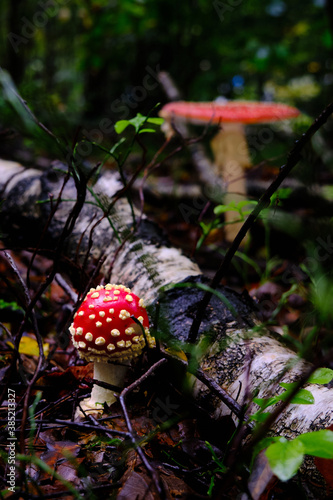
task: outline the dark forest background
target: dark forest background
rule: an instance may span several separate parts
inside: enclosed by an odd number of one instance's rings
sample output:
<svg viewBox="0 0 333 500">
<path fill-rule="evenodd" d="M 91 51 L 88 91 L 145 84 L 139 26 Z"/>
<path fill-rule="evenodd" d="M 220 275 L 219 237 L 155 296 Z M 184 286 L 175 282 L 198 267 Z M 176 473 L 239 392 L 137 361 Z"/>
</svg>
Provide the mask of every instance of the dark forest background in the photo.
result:
<svg viewBox="0 0 333 500">
<path fill-rule="evenodd" d="M 93 0 L 89 1 L 69 0 L 2 0 L 0 19 L 0 31 L 3 42 L 0 46 L 1 65 L 10 73 L 23 97 L 44 123 L 52 125 L 54 131 L 64 136 L 72 136 L 77 126 L 97 125 L 102 118 L 109 118 L 112 122 L 133 116 L 138 112 L 147 114 L 157 102 L 165 102 L 166 98 L 155 77 L 159 70 L 168 71 L 179 87 L 185 100 L 213 100 L 219 97 L 282 101 L 297 106 L 304 112 L 313 116 L 330 101 L 333 82 L 333 6 L 331 0 L 308 0 L 287 2 L 282 0 L 237 0 L 215 1 L 198 0 L 186 2 L 143 0 Z M 6 123 L 8 110 L 0 98 L 1 122 Z"/>
</svg>

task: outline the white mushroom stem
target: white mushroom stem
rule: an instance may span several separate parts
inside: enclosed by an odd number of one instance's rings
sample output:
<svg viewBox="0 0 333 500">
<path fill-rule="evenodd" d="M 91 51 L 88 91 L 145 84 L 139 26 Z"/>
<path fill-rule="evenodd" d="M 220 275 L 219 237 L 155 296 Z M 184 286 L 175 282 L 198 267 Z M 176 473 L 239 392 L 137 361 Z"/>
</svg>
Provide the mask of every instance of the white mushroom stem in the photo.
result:
<svg viewBox="0 0 333 500">
<path fill-rule="evenodd" d="M 225 185 L 226 193 L 223 201 L 226 206 L 232 201 L 237 203 L 246 199 L 247 195 L 245 175 L 245 169 L 251 165 L 250 156 L 243 125 L 236 123 L 223 124 L 220 131 L 214 137 L 211 142 L 211 146 L 214 156 L 214 166 L 216 170 L 216 175 L 222 179 Z M 225 234 L 226 240 L 232 242 L 240 229 L 242 222 L 236 223 L 231 223 L 239 218 L 239 212 L 229 211 L 225 213 L 225 223 L 226 221 Z"/>
<path fill-rule="evenodd" d="M 128 365 L 124 364 L 117 364 L 94 361 L 94 379 L 103 382 L 113 385 L 121 389 L 123 386 L 125 377 L 128 370 Z M 116 397 L 114 395 L 115 391 L 110 390 L 94 384 L 90 398 L 91 404 L 97 407 L 102 406 L 105 401 L 109 405 L 116 401 Z"/>
<path fill-rule="evenodd" d="M 126 374 L 128 370 L 129 366 L 126 362 L 122 362 L 122 364 L 110 363 L 99 361 L 94 361 L 94 379 L 103 382 L 113 385 L 121 389 L 123 386 Z M 110 390 L 95 384 L 94 383 L 90 398 L 84 400 L 80 403 L 81 409 L 90 413 L 98 413 L 102 412 L 104 403 L 111 406 L 117 399 L 115 396 L 116 391 Z M 77 416 L 82 416 L 82 413 L 78 407 Z"/>
</svg>

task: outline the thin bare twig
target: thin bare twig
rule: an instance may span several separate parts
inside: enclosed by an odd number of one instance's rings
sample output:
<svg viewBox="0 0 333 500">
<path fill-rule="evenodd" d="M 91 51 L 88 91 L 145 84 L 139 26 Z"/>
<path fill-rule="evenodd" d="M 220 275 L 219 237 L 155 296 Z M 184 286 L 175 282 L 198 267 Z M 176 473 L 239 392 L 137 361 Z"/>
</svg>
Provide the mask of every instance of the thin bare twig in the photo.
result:
<svg viewBox="0 0 333 500">
<path fill-rule="evenodd" d="M 57 273 L 55 276 L 55 280 L 57 283 L 66 293 L 75 304 L 76 300 L 77 302 L 78 296 L 68 284 L 61 274 Z"/>
<path fill-rule="evenodd" d="M 140 385 L 140 384 L 152 375 L 160 366 L 164 365 L 168 361 L 164 358 L 162 358 L 153 365 L 140 377 L 122 391 L 119 397 L 119 399 L 124 415 L 127 427 L 129 431 L 131 441 L 133 445 L 137 451 L 141 459 L 152 479 L 154 483 L 156 489 L 162 500 L 166 498 L 164 487 L 161 481 L 159 476 L 156 471 L 149 463 L 143 451 L 136 441 L 136 436 L 134 431 L 126 408 L 125 399 L 129 392 L 130 392 Z"/>
<path fill-rule="evenodd" d="M 237 417 L 241 419 L 242 413 L 242 408 L 223 388 L 212 379 L 206 376 L 204 372 L 200 369 L 197 369 L 190 372 L 199 380 L 210 389 L 210 391 L 218 397 Z"/>
<path fill-rule="evenodd" d="M 53 194 L 50 194 L 49 197 L 51 205 L 51 210 L 47 220 L 42 231 L 39 239 L 34 250 L 29 263 L 27 271 L 27 285 L 30 289 L 30 272 L 35 258 L 38 252 L 38 250 L 44 237 L 59 206 L 62 198 L 62 194 L 64 190 L 66 185 L 70 178 L 69 171 L 68 171 L 65 177 L 59 193 L 55 204 L 53 204 Z"/>
</svg>

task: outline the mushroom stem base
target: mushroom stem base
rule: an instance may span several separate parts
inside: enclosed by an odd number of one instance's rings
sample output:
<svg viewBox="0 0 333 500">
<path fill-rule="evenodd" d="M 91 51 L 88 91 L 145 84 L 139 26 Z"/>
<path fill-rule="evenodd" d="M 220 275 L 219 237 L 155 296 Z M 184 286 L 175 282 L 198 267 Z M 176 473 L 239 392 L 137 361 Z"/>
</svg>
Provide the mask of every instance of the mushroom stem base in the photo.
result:
<svg viewBox="0 0 333 500">
<path fill-rule="evenodd" d="M 129 367 L 129 365 L 124 363 L 120 364 L 114 364 L 102 362 L 98 362 L 94 361 L 94 379 L 103 382 L 113 385 L 122 389 L 125 377 Z M 94 383 L 90 398 L 83 400 L 80 404 L 82 410 L 97 414 L 103 412 L 103 406 L 105 402 L 109 406 L 117 400 L 114 394 L 116 392 L 102 387 Z M 82 417 L 82 412 L 78 409 L 76 413 Z"/>
</svg>

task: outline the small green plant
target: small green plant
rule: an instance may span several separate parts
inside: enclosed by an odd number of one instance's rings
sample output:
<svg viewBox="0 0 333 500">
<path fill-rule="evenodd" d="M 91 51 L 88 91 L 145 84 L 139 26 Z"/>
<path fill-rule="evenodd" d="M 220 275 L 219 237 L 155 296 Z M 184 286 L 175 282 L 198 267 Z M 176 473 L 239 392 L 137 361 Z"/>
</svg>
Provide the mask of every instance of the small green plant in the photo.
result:
<svg viewBox="0 0 333 500">
<path fill-rule="evenodd" d="M 146 124 L 151 124 L 159 126 L 163 124 L 164 120 L 163 118 L 155 117 L 144 116 L 139 113 L 133 118 L 128 120 L 120 120 L 116 122 L 115 127 L 115 131 L 120 134 L 129 126 L 134 126 L 136 134 L 149 133 L 155 133 L 156 129 L 146 127 Z"/>
<path fill-rule="evenodd" d="M 212 455 L 212 460 L 215 462 L 216 466 L 214 469 L 209 471 L 209 475 L 211 476 L 210 481 L 209 490 L 208 488 L 207 495 L 212 496 L 213 489 L 215 484 L 217 474 L 223 474 L 227 471 L 227 467 L 225 466 L 223 462 L 216 454 L 211 444 L 207 441 L 206 440 L 205 444 L 211 453 Z"/>
<path fill-rule="evenodd" d="M 324 458 L 333 458 L 333 431 L 327 430 L 321 430 L 302 434 L 292 440 L 288 440 L 284 437 L 280 436 L 267 437 L 261 440 L 255 448 L 253 455 L 253 459 L 260 451 L 264 450 L 271 468 L 275 475 L 282 481 L 286 481 L 295 475 L 301 466 L 305 455 L 309 455 Z M 268 417 L 269 413 L 264 412 L 265 409 L 281 401 L 286 400 L 294 389 L 297 382 L 293 383 L 280 383 L 279 385 L 285 389 L 283 393 L 279 395 L 267 398 L 254 398 L 253 401 L 261 408 L 250 417 L 250 421 L 256 421 L 259 425 Z M 313 373 L 308 380 L 308 383 L 324 385 L 330 382 L 333 377 L 333 370 L 326 368 L 320 368 Z M 300 389 L 291 401 L 291 404 L 314 404 L 314 398 L 311 392 L 305 389 Z"/>
<path fill-rule="evenodd" d="M 232 224 L 244 221 L 245 220 L 245 216 L 250 214 L 252 210 L 251 206 L 255 206 L 258 202 L 251 200 L 243 200 L 237 203 L 232 201 L 227 205 L 222 204 L 215 207 L 214 209 L 214 213 L 217 217 L 207 223 L 201 221 L 200 224 L 199 222 L 202 232 L 202 234 L 197 244 L 196 249 L 200 249 L 205 240 L 214 229 L 218 229 L 223 227 L 227 224 Z M 221 220 L 220 216 L 225 213 L 230 211 L 239 213 L 239 218 L 231 222 L 227 223 Z"/>
<path fill-rule="evenodd" d="M 24 309 L 15 302 L 8 302 L 2 299 L 0 299 L 0 310 L 7 309 L 11 309 L 16 312 L 20 312 L 24 313 Z"/>
<path fill-rule="evenodd" d="M 284 389 L 283 393 L 271 397 L 263 398 L 253 398 L 253 402 L 257 404 L 260 408 L 260 409 L 250 416 L 250 421 L 263 422 L 268 417 L 269 413 L 263 411 L 279 402 L 284 401 L 289 398 L 290 395 L 294 390 L 298 383 L 299 382 L 291 382 L 289 383 L 281 383 L 278 385 Z M 329 383 L 333 377 L 333 370 L 326 368 L 320 368 L 314 372 L 306 383 L 323 385 Z M 300 389 L 292 399 L 290 404 L 312 404 L 315 402 L 312 393 L 306 389 Z"/>
<path fill-rule="evenodd" d="M 291 440 L 285 438 L 280 436 L 268 437 L 260 441 L 255 451 L 255 455 L 264 450 L 270 466 L 275 475 L 282 481 L 286 481 L 290 479 L 297 473 L 303 462 L 305 455 L 329 459 L 333 459 L 333 431 L 327 430 L 319 430 L 302 434 Z"/>
<path fill-rule="evenodd" d="M 261 408 L 250 417 L 250 421 L 263 422 L 271 414 L 263 411 L 269 407 L 274 405 L 279 402 L 284 401 L 288 398 L 290 394 L 294 389 L 298 382 L 294 383 L 281 383 L 278 385 L 286 390 L 282 393 L 273 397 L 263 398 L 254 398 L 253 401 L 255 403 Z M 314 400 L 313 396 L 311 392 L 305 389 L 300 389 L 296 395 L 291 401 L 291 404 L 313 404 Z"/>
<path fill-rule="evenodd" d="M 243 200 L 237 203 L 232 201 L 227 205 L 222 204 L 215 207 L 214 210 L 214 214 L 219 216 L 229 211 L 238 212 L 240 218 L 230 223 L 240 222 L 244 220 L 246 215 L 250 214 L 255 205 L 257 205 L 257 201 L 251 200 Z"/>
</svg>

